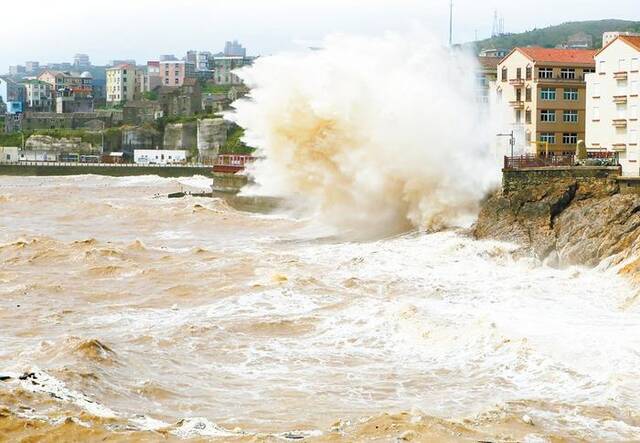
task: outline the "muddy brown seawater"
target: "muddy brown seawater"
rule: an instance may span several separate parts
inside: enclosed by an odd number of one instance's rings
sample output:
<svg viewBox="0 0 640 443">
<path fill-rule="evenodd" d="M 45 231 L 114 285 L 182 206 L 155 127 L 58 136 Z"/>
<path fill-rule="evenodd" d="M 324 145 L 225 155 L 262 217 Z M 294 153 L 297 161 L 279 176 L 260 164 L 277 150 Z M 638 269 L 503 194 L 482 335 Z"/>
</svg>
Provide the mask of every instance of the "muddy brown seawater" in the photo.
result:
<svg viewBox="0 0 640 443">
<path fill-rule="evenodd" d="M 511 257 L 512 244 L 474 241 L 460 233 L 411 234 L 385 240 L 355 243 L 338 239 L 312 220 L 241 212 L 220 199 L 166 199 L 168 192 L 207 189 L 208 179 L 82 177 L 0 177 L 0 441 L 222 441 L 253 442 L 286 441 L 337 442 L 366 441 L 640 441 L 640 308 L 628 301 L 634 289 L 614 273 L 576 268 L 561 270 L 546 268 L 535 261 Z"/>
</svg>

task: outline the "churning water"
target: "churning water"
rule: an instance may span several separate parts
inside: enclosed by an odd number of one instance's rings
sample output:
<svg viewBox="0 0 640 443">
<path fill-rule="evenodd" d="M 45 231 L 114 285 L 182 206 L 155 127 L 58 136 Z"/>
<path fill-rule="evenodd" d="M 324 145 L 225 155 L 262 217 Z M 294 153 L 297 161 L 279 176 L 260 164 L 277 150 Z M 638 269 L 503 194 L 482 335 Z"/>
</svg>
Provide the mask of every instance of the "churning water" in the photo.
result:
<svg viewBox="0 0 640 443">
<path fill-rule="evenodd" d="M 0 426 L 0 439 L 16 440 L 25 435 L 51 441 L 112 439 L 148 441 L 194 437 L 233 441 L 266 441 L 306 437 L 312 441 L 390 441 L 409 428 L 415 441 L 504 440 L 640 440 L 640 309 L 631 302 L 632 288 L 613 274 L 577 268 L 553 270 L 527 259 L 513 260 L 511 244 L 475 241 L 458 231 L 406 235 L 365 243 L 338 241 L 319 232 L 313 222 L 237 212 L 218 199 L 159 199 L 154 195 L 209 185 L 208 179 L 179 181 L 151 177 L 119 178 L 89 176 L 60 178 L 0 177 Z"/>
</svg>

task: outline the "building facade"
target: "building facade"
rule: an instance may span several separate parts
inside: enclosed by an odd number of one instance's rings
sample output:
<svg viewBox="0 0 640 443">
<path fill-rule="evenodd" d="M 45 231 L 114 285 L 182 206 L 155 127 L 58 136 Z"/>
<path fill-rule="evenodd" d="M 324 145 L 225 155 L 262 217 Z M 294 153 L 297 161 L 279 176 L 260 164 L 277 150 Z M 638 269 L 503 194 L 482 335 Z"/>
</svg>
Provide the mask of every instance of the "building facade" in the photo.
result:
<svg viewBox="0 0 640 443">
<path fill-rule="evenodd" d="M 132 101 L 141 90 L 139 83 L 140 79 L 135 65 L 129 64 L 124 64 L 106 69 L 106 102 L 112 104 L 120 104 L 128 101 Z"/>
<path fill-rule="evenodd" d="M 171 61 L 160 61 L 160 77 L 162 86 L 178 87 L 183 85 L 186 79 L 195 78 L 195 65 L 186 61 L 178 61 L 175 60 Z"/>
<path fill-rule="evenodd" d="M 23 112 L 26 102 L 26 91 L 25 86 L 5 77 L 0 77 L 0 113 L 15 114 Z"/>
<path fill-rule="evenodd" d="M 640 124 L 638 120 L 640 116 L 640 36 L 620 35 L 595 55 L 596 73 L 587 75 L 587 128 L 586 141 L 587 149 L 613 151 L 618 153 L 619 162 L 622 166 L 624 176 L 640 176 Z"/>
<path fill-rule="evenodd" d="M 53 96 L 51 86 L 50 84 L 40 80 L 30 80 L 25 82 L 24 82 L 26 97 L 26 110 L 46 112 L 51 112 L 53 105 Z"/>
<path fill-rule="evenodd" d="M 239 85 L 243 84 L 242 80 L 233 72 L 234 70 L 253 63 L 253 58 L 238 56 L 213 56 L 213 80 L 216 85 Z"/>
<path fill-rule="evenodd" d="M 513 49 L 498 65 L 498 79 L 495 85 L 496 102 L 507 108 L 507 124 L 511 127 L 518 138 L 517 143 L 526 146 L 526 151 L 553 155 L 573 154 L 576 150 L 577 141 L 585 139 L 585 121 L 586 91 L 585 74 L 594 72 L 595 67 L 594 56 L 596 51 L 575 49 L 553 49 L 529 47 Z"/>
<path fill-rule="evenodd" d="M 67 89 L 79 96 L 93 96 L 93 81 L 92 76 L 88 73 L 79 74 L 66 71 L 59 71 L 47 69 L 40 74 L 37 79 L 44 82 L 48 83 L 55 92 Z"/>
</svg>

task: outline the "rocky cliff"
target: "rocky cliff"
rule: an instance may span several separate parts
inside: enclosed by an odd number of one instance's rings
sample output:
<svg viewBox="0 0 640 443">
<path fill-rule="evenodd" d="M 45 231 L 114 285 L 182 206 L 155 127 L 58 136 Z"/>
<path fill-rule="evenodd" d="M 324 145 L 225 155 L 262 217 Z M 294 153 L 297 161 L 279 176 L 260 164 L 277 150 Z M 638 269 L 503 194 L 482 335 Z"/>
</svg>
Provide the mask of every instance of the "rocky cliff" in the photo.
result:
<svg viewBox="0 0 640 443">
<path fill-rule="evenodd" d="M 594 266 L 604 263 L 609 266 L 617 266 L 621 273 L 629 273 L 640 283 L 640 260 L 632 257 L 640 257 L 640 195 L 622 195 L 614 184 L 606 186 L 590 184 L 568 179 L 527 187 L 510 193 L 496 192 L 489 196 L 483 204 L 478 220 L 472 231 L 477 238 L 489 238 L 513 242 L 522 245 L 521 254 L 531 254 L 553 266 L 583 265 Z"/>
</svg>

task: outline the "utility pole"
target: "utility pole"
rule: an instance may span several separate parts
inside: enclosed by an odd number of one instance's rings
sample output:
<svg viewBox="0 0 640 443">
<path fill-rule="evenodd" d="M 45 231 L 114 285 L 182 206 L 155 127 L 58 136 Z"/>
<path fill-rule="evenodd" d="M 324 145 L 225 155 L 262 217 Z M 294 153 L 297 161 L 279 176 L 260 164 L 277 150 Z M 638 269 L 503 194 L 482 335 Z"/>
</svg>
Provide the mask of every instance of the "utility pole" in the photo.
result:
<svg viewBox="0 0 640 443">
<path fill-rule="evenodd" d="M 450 6 L 449 35 L 449 47 L 453 46 L 453 0 L 450 0 Z"/>
</svg>

